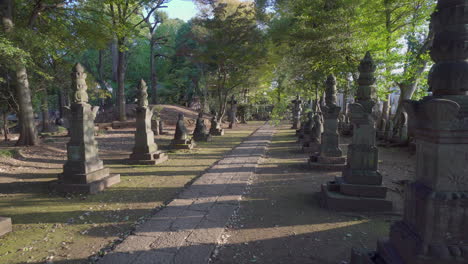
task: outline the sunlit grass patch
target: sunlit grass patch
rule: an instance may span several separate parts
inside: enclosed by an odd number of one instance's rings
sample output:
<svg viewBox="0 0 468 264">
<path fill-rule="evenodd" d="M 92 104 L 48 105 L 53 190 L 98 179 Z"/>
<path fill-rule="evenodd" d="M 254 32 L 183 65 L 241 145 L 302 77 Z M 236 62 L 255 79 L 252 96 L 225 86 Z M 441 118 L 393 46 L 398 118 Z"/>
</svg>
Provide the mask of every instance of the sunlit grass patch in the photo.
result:
<svg viewBox="0 0 468 264">
<path fill-rule="evenodd" d="M 196 149 L 189 151 L 180 151 L 170 152 L 168 162 L 155 166 L 128 165 L 122 158 L 123 154 L 109 155 L 103 157 L 106 166 L 110 168 L 112 173 L 121 173 L 121 182 L 102 192 L 95 195 L 72 195 L 65 197 L 48 193 L 46 188 L 42 189 L 38 188 L 33 192 L 9 193 L 0 196 L 0 216 L 12 217 L 14 232 L 0 238 L 0 264 L 29 263 L 44 263 L 47 257 L 54 256 L 54 262 L 67 259 L 71 259 L 80 264 L 91 255 L 98 254 L 100 249 L 131 231 L 133 226 L 152 214 L 156 208 L 160 207 L 172 199 L 188 184 L 242 141 L 264 122 L 250 122 L 249 126 L 241 126 L 233 130 L 226 130 L 226 135 L 221 137 L 214 137 L 212 142 L 199 142 Z M 156 141 L 163 149 L 170 141 L 169 136 Z M 61 170 L 56 168 L 55 173 L 59 174 Z"/>
</svg>

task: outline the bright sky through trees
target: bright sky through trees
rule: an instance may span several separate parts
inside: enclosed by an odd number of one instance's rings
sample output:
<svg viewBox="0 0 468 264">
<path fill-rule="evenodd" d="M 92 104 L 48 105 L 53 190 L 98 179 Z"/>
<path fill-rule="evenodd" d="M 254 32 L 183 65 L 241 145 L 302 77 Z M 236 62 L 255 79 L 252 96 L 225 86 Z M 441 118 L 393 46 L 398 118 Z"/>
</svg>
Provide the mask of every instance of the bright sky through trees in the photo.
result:
<svg viewBox="0 0 468 264">
<path fill-rule="evenodd" d="M 167 12 L 170 18 L 178 18 L 187 21 L 193 17 L 197 14 L 197 9 L 193 1 L 189 0 L 172 0 L 167 4 L 167 8 L 163 9 L 163 11 Z"/>
</svg>

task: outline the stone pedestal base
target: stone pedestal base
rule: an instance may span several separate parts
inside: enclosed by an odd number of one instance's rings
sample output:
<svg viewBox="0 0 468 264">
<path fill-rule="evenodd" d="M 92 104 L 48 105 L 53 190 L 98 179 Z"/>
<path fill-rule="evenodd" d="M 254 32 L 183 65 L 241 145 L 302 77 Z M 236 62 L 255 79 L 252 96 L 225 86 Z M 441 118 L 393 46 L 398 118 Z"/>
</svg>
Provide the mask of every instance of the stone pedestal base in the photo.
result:
<svg viewBox="0 0 468 264">
<path fill-rule="evenodd" d="M 302 147 L 302 150 L 304 153 L 308 153 L 312 154 L 319 153 L 321 145 L 318 143 L 313 143 L 307 142 L 309 143 L 304 143 Z"/>
<path fill-rule="evenodd" d="M 385 187 L 378 185 L 358 185 L 345 183 L 341 177 L 339 177 L 334 181 L 323 184 L 321 188 L 322 192 L 321 203 L 323 207 L 334 210 L 341 211 L 392 211 L 392 202 L 385 199 L 387 190 Z"/>
<path fill-rule="evenodd" d="M 156 151 L 158 152 L 142 154 L 136 153 L 131 154 L 129 161 L 129 164 L 136 165 L 155 165 L 160 164 L 168 160 L 168 158 L 167 154 L 161 151 Z"/>
<path fill-rule="evenodd" d="M 468 263 L 468 261 L 465 256 L 465 251 L 459 251 L 464 257 L 460 256 L 458 259 L 455 257 L 449 257 L 446 259 L 439 259 L 423 257 L 414 256 L 414 262 L 405 262 L 398 254 L 394 247 L 387 241 L 382 240 L 377 243 L 378 252 L 370 252 L 366 250 L 352 248 L 351 259 L 350 264 L 464 264 Z"/>
<path fill-rule="evenodd" d="M 109 174 L 109 170 L 106 168 L 102 169 L 103 173 L 107 173 L 107 176 L 101 178 L 101 179 L 88 183 L 84 184 L 66 183 L 61 180 L 55 181 L 51 183 L 51 188 L 56 191 L 60 193 L 76 193 L 95 194 L 111 186 L 120 182 L 120 174 Z M 64 177 L 58 177 L 63 178 Z"/>
<path fill-rule="evenodd" d="M 0 218 L 0 237 L 8 233 L 12 232 L 12 225 L 11 218 L 1 217 Z"/>
<path fill-rule="evenodd" d="M 197 142 L 211 142 L 212 140 L 212 136 L 208 134 L 206 135 L 194 136 L 194 140 Z"/>
<path fill-rule="evenodd" d="M 309 160 L 308 164 L 311 169 L 328 170 L 333 170 L 340 171 L 344 169 L 345 168 L 346 158 L 344 157 L 325 157 L 314 155 L 312 155 Z"/>
<path fill-rule="evenodd" d="M 224 129 L 213 129 L 215 130 L 210 130 L 210 135 L 215 136 L 223 136 L 224 134 Z"/>
<path fill-rule="evenodd" d="M 309 134 L 301 134 L 300 136 L 299 134 L 298 140 L 297 142 L 301 145 L 308 144 L 312 139 L 311 140 L 311 135 Z"/>
<path fill-rule="evenodd" d="M 170 148 L 175 149 L 187 149 L 189 150 L 194 148 L 196 143 L 191 140 L 172 140 L 171 145 L 170 143 Z"/>
</svg>

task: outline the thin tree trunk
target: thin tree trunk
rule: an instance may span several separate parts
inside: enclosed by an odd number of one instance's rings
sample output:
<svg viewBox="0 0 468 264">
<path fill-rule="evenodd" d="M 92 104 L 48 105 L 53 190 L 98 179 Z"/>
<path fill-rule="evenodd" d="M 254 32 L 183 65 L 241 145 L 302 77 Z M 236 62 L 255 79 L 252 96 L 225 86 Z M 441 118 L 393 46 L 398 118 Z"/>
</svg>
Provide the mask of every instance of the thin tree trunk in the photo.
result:
<svg viewBox="0 0 468 264">
<path fill-rule="evenodd" d="M 394 125 L 397 126 L 400 121 L 400 117 L 402 112 L 403 112 L 403 106 L 402 104 L 404 100 L 410 100 L 416 90 L 419 83 L 419 81 L 415 81 L 408 85 L 403 84 L 399 84 L 400 92 L 401 90 L 400 96 L 398 102 L 397 108 L 394 119 Z"/>
<path fill-rule="evenodd" d="M 42 131 L 45 132 L 49 132 L 51 131 L 50 120 L 49 112 L 48 99 L 48 95 L 46 90 L 44 93 L 44 95 L 42 98 L 42 107 L 41 105 L 42 113 L 42 118 L 43 116 L 42 125 Z"/>
<path fill-rule="evenodd" d="M 117 82 L 118 78 L 118 63 L 119 65 L 118 58 L 118 43 L 116 39 L 114 39 L 111 44 L 110 48 L 112 57 L 112 80 L 115 82 Z"/>
<path fill-rule="evenodd" d="M 152 38 L 150 41 L 150 69 L 151 87 L 152 95 L 151 100 L 152 104 L 158 104 L 157 85 L 157 78 L 155 66 L 155 56 L 154 52 L 155 42 Z"/>
<path fill-rule="evenodd" d="M 350 88 L 349 81 L 348 81 L 344 90 L 343 97 L 343 107 L 342 112 L 345 116 L 346 115 L 348 114 L 347 101 L 348 95 Z"/>
<path fill-rule="evenodd" d="M 63 112 L 64 102 L 65 104 L 64 100 L 64 97 L 62 91 L 59 90 L 58 93 L 58 101 L 59 117 L 57 118 L 63 118 Z"/>
<path fill-rule="evenodd" d="M 117 81 L 118 87 L 118 92 L 117 90 L 118 95 L 117 100 L 118 98 L 118 111 L 119 115 L 118 117 L 119 121 L 126 121 L 126 113 L 125 92 L 125 52 L 119 49 L 118 54 L 118 64 L 117 73 L 118 77 Z M 121 47 L 123 46 L 123 40 L 120 40 L 118 46 Z"/>
<path fill-rule="evenodd" d="M 9 136 L 8 119 L 8 115 L 7 111 L 2 111 L 3 127 L 4 141 L 9 141 Z"/>
</svg>

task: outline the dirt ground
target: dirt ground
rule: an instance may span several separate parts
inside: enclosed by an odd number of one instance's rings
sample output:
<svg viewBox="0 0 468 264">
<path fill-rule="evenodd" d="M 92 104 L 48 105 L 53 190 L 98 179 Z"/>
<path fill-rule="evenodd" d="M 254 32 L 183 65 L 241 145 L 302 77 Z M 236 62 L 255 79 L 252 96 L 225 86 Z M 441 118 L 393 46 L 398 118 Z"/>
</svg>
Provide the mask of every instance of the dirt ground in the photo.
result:
<svg viewBox="0 0 468 264">
<path fill-rule="evenodd" d="M 49 191 L 49 181 L 56 180 L 66 158 L 66 144 L 70 138 L 63 135 L 46 136 L 40 146 L 20 148 L 13 146 L 14 142 L 0 142 L 0 152 L 12 150 L 12 157 L 0 157 L 0 215 L 13 218 L 13 232 L 0 239 L 0 264 L 31 263 L 90 263 L 105 250 L 122 240 L 126 236 L 138 225 L 173 198 L 188 184 L 259 127 L 264 122 L 251 122 L 247 125 L 239 125 L 231 130 L 226 130 L 226 135 L 222 137 L 215 137 L 212 142 L 199 142 L 195 150 L 168 151 L 169 161 L 157 166 L 148 166 L 128 165 L 125 161 L 130 155 L 134 142 L 134 129 L 121 129 L 105 132 L 97 137 L 101 158 L 113 173 L 121 173 L 121 182 L 98 194 L 90 196 L 80 195 L 64 197 Z M 171 134 L 155 137 L 160 149 L 166 150 L 173 136 L 174 127 L 166 126 L 166 130 Z M 190 132 L 194 127 L 188 127 Z"/>
<path fill-rule="evenodd" d="M 293 131 L 284 125 L 279 127 L 266 156 L 263 160 L 250 187 L 250 192 L 245 196 L 237 213 L 223 236 L 223 241 L 214 253 L 211 264 L 245 264 L 249 263 L 290 264 L 340 264 L 349 262 L 351 247 L 375 249 L 377 240 L 387 236 L 391 222 L 401 218 L 403 187 L 395 182 L 411 179 L 414 173 L 415 156 L 406 148 L 380 148 L 380 171 L 384 177 L 384 185 L 389 187 L 388 198 L 394 201 L 394 211 L 389 213 L 347 213 L 330 211 L 319 207 L 317 195 L 322 184 L 331 180 L 341 173 L 313 171 L 307 167 L 307 156 L 301 152 Z M 346 144 L 351 142 L 351 138 L 342 138 L 342 148 L 346 154 Z"/>
</svg>

